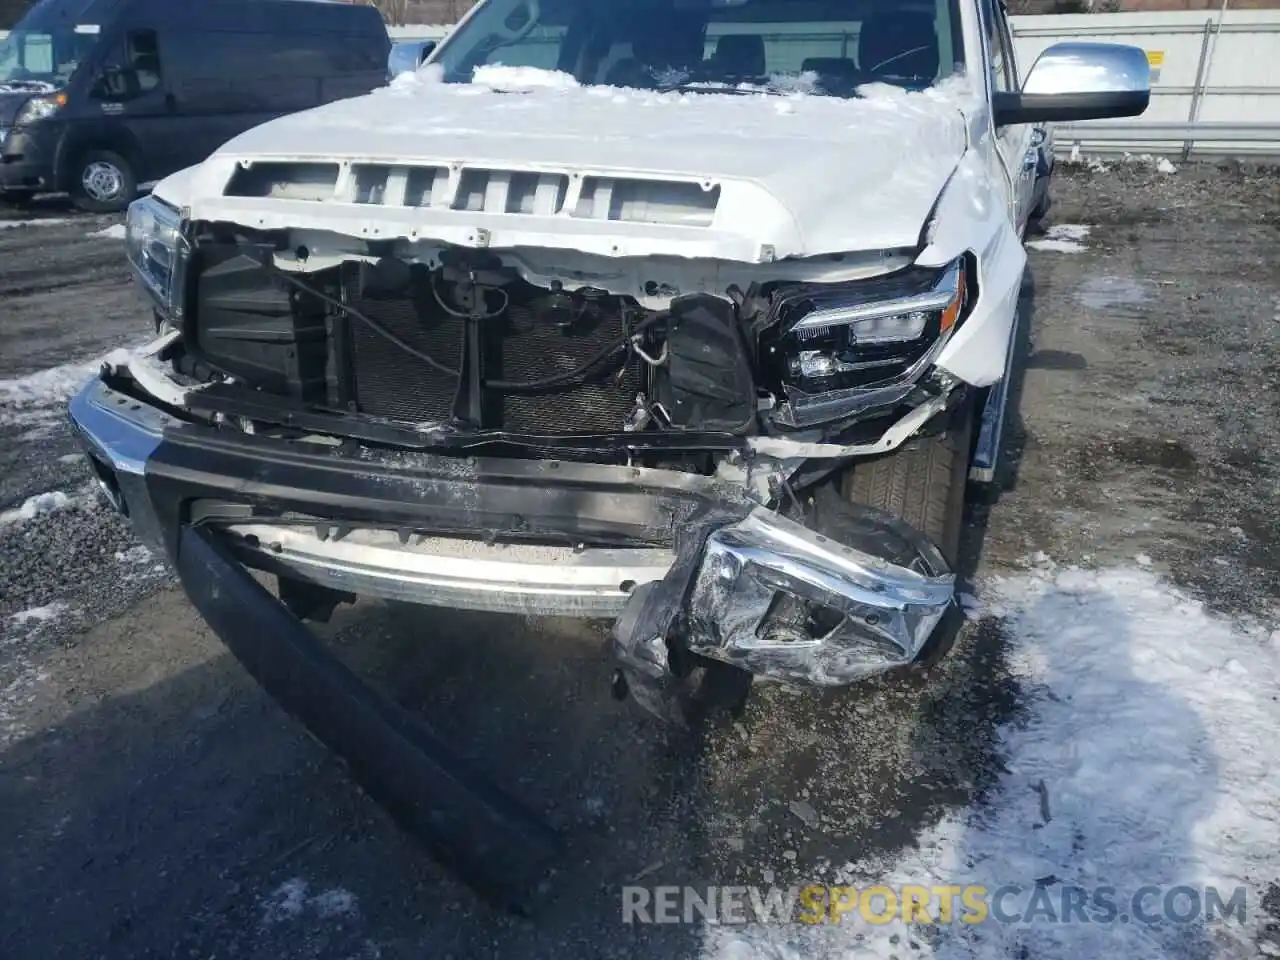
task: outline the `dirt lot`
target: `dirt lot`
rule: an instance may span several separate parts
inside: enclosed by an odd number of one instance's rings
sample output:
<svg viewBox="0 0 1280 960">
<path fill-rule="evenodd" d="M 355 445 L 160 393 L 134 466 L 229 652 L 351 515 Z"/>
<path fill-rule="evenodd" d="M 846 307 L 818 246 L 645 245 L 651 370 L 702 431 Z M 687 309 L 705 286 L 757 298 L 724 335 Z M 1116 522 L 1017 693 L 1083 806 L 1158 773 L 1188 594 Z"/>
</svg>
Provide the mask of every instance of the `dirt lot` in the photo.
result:
<svg viewBox="0 0 1280 960">
<path fill-rule="evenodd" d="M 17 509 L 33 495 L 59 493 L 0 524 L 0 956 L 8 957 L 169 956 L 230 957 L 690 956 L 702 949 L 691 926 L 622 927 L 618 887 L 639 874 L 649 883 L 736 883 L 824 876 L 837 865 L 894 853 L 946 813 L 981 800 L 1004 768 L 995 728 L 1018 714 L 1025 693 L 1010 676 L 1001 622 L 976 615 L 953 654 L 925 685 L 872 685 L 821 700 L 772 690 L 755 697 L 744 721 L 691 743 L 610 699 L 600 624 L 535 621 L 360 603 L 329 629 L 337 648 L 553 821 L 571 850 L 545 915 L 533 923 L 493 915 L 410 845 L 329 756 L 268 702 L 197 618 L 160 560 L 137 548 L 123 524 L 99 507 L 63 416 L 63 400 L 97 355 L 146 339 L 148 322 L 128 281 L 120 240 L 90 235 L 110 225 L 52 208 L 39 214 L 62 222 L 0 230 L 0 447 L 9 469 L 0 477 L 0 509 Z M 974 508 L 967 534 L 969 588 L 1049 558 L 1086 567 L 1135 562 L 1166 575 L 1220 613 L 1279 615 L 1280 579 L 1280 179 L 1271 171 L 1187 167 L 1170 176 L 1138 164 L 1097 173 L 1072 168 L 1059 175 L 1050 223 L 1090 225 L 1078 251 L 1033 248 L 1025 293 L 1025 376 L 1017 388 L 1002 495 Z M 800 799 L 823 814 L 815 827 L 791 809 Z"/>
</svg>

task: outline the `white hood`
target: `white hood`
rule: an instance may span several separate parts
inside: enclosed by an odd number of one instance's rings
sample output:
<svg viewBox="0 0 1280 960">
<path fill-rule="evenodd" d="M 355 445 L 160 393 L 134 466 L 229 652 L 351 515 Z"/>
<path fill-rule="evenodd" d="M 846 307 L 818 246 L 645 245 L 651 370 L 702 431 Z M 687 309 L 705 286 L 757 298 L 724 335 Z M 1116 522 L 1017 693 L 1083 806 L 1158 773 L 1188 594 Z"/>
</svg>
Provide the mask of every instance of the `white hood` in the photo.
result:
<svg viewBox="0 0 1280 960">
<path fill-rule="evenodd" d="M 919 94 L 878 86 L 856 101 L 806 95 L 663 94 L 577 85 L 563 74 L 490 68 L 473 85 L 438 84 L 427 74 L 407 75 L 389 88 L 265 124 L 229 142 L 184 181 L 181 199 L 193 216 L 272 228 L 323 229 L 362 238 L 405 238 L 501 248 L 551 247 L 609 256 L 670 255 L 761 262 L 778 258 L 917 246 L 926 219 L 967 146 L 959 82 Z M 268 180 L 306 161 L 339 161 L 341 171 L 333 193 L 305 200 L 277 184 L 254 195 L 224 196 L 238 166 L 269 164 Z M 372 202 L 358 203 L 350 166 L 382 167 L 387 188 Z M 630 212 L 579 200 L 585 191 L 631 189 L 640 199 Z M 439 178 L 435 189 L 410 200 L 404 184 L 418 167 Z M 532 200 L 533 189 L 549 179 L 558 185 L 559 200 Z M 658 181 L 659 193 L 634 191 L 636 182 Z M 528 185 L 528 204 L 511 193 L 518 181 Z M 478 181 L 480 199 L 461 197 Z M 663 208 L 667 188 L 679 201 Z"/>
</svg>

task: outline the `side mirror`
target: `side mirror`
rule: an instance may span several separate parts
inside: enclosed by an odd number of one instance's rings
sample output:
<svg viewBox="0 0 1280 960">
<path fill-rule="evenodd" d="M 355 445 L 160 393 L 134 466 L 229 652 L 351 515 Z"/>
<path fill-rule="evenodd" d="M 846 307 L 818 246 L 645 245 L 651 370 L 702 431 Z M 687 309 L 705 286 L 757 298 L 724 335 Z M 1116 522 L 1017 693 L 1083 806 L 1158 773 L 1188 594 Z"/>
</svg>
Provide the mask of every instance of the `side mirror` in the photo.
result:
<svg viewBox="0 0 1280 960">
<path fill-rule="evenodd" d="M 425 62 L 437 46 L 437 41 L 424 41 L 421 48 L 419 56 L 419 67 Z"/>
<path fill-rule="evenodd" d="M 1012 124 L 1075 121 L 1138 116 L 1145 112 L 1150 100 L 1150 68 L 1145 51 L 1135 46 L 1085 42 L 1070 42 L 1052 45 L 1042 53 L 1029 72 L 1021 93 L 996 93 L 993 97 L 994 122 L 997 127 Z"/>
</svg>

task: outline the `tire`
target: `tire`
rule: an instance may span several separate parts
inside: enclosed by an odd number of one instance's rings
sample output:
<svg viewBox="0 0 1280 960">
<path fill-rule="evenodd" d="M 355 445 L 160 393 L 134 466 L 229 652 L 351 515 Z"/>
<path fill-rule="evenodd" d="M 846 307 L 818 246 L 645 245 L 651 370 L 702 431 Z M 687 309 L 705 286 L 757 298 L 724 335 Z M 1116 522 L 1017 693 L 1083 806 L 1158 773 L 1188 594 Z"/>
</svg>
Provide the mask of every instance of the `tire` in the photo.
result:
<svg viewBox="0 0 1280 960">
<path fill-rule="evenodd" d="M 973 426 L 972 403 L 964 403 L 957 408 L 945 433 L 937 436 L 915 438 L 893 453 L 855 463 L 843 477 L 843 494 L 851 502 L 874 507 L 903 520 L 933 541 L 954 571 L 958 560 Z"/>
<path fill-rule="evenodd" d="M 84 153 L 72 167 L 70 179 L 72 198 L 78 208 L 90 213 L 114 213 L 124 211 L 137 195 L 137 180 L 130 163 L 122 156 L 111 151 L 95 150 Z"/>
</svg>

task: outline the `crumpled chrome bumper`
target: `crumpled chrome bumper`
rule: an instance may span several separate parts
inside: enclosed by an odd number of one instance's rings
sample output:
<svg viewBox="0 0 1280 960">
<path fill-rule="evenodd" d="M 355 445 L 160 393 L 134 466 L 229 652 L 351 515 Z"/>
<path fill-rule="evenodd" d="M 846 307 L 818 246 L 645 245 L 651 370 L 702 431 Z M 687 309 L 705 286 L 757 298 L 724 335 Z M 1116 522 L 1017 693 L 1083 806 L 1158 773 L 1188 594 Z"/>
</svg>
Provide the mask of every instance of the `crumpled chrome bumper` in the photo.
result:
<svg viewBox="0 0 1280 960">
<path fill-rule="evenodd" d="M 686 606 L 689 648 L 693 653 L 738 665 L 753 673 L 822 685 L 840 685 L 913 661 L 954 597 L 954 576 L 925 576 L 839 543 L 762 508 L 735 524 L 720 529 L 710 536 Z"/>
<path fill-rule="evenodd" d="M 913 662 L 953 601 L 954 579 L 934 547 L 898 522 L 843 503 L 842 512 L 862 511 L 859 528 L 870 535 L 826 535 L 687 473 L 565 463 L 543 476 L 539 463 L 514 461 L 467 476 L 439 474 L 422 484 L 432 467 L 426 460 L 409 470 L 390 467 L 370 481 L 371 461 L 361 458 L 355 482 L 372 486 L 334 489 L 333 474 L 348 468 L 336 454 L 276 453 L 262 437 L 240 447 L 226 434 L 186 423 L 95 378 L 71 401 L 70 416 L 90 455 L 105 494 L 150 544 L 174 543 L 191 513 L 172 504 L 174 477 L 193 484 L 188 502 L 243 499 L 261 509 L 272 496 L 293 512 L 326 518 L 346 532 L 331 536 L 323 525 L 253 519 L 206 522 L 242 563 L 335 590 L 434 605 L 529 614 L 618 618 L 611 644 L 636 696 L 671 679 L 670 649 L 731 665 L 757 676 L 819 686 L 842 685 Z M 487 520 L 473 513 L 476 537 L 428 537 L 404 531 L 431 528 L 436 520 L 426 512 L 462 501 L 574 523 L 630 523 L 639 515 L 667 517 L 678 539 L 676 551 L 655 545 L 621 550 L 484 543 Z M 253 485 L 263 462 L 272 462 L 270 486 Z M 367 519 L 354 523 L 339 504 L 350 504 Z M 440 505 L 421 498 L 427 488 L 437 491 Z M 688 507 L 690 522 L 672 520 Z M 924 544 L 901 549 L 914 536 Z M 202 430 L 213 440 L 190 440 Z M 921 558 L 909 570 L 904 556 Z M 421 511 L 406 519 L 400 510 Z"/>
<path fill-rule="evenodd" d="M 855 507 L 864 529 L 874 529 L 877 540 L 898 535 L 919 544 L 922 572 L 895 564 L 852 544 L 840 542 L 762 507 L 711 532 L 702 545 L 679 556 L 666 580 L 639 591 L 615 626 L 611 645 L 622 666 L 628 692 L 654 713 L 668 714 L 679 669 L 673 661 L 685 652 L 740 668 L 756 676 L 816 686 L 839 686 L 910 664 L 916 659 L 954 601 L 955 578 L 933 546 L 895 521 Z"/>
</svg>

